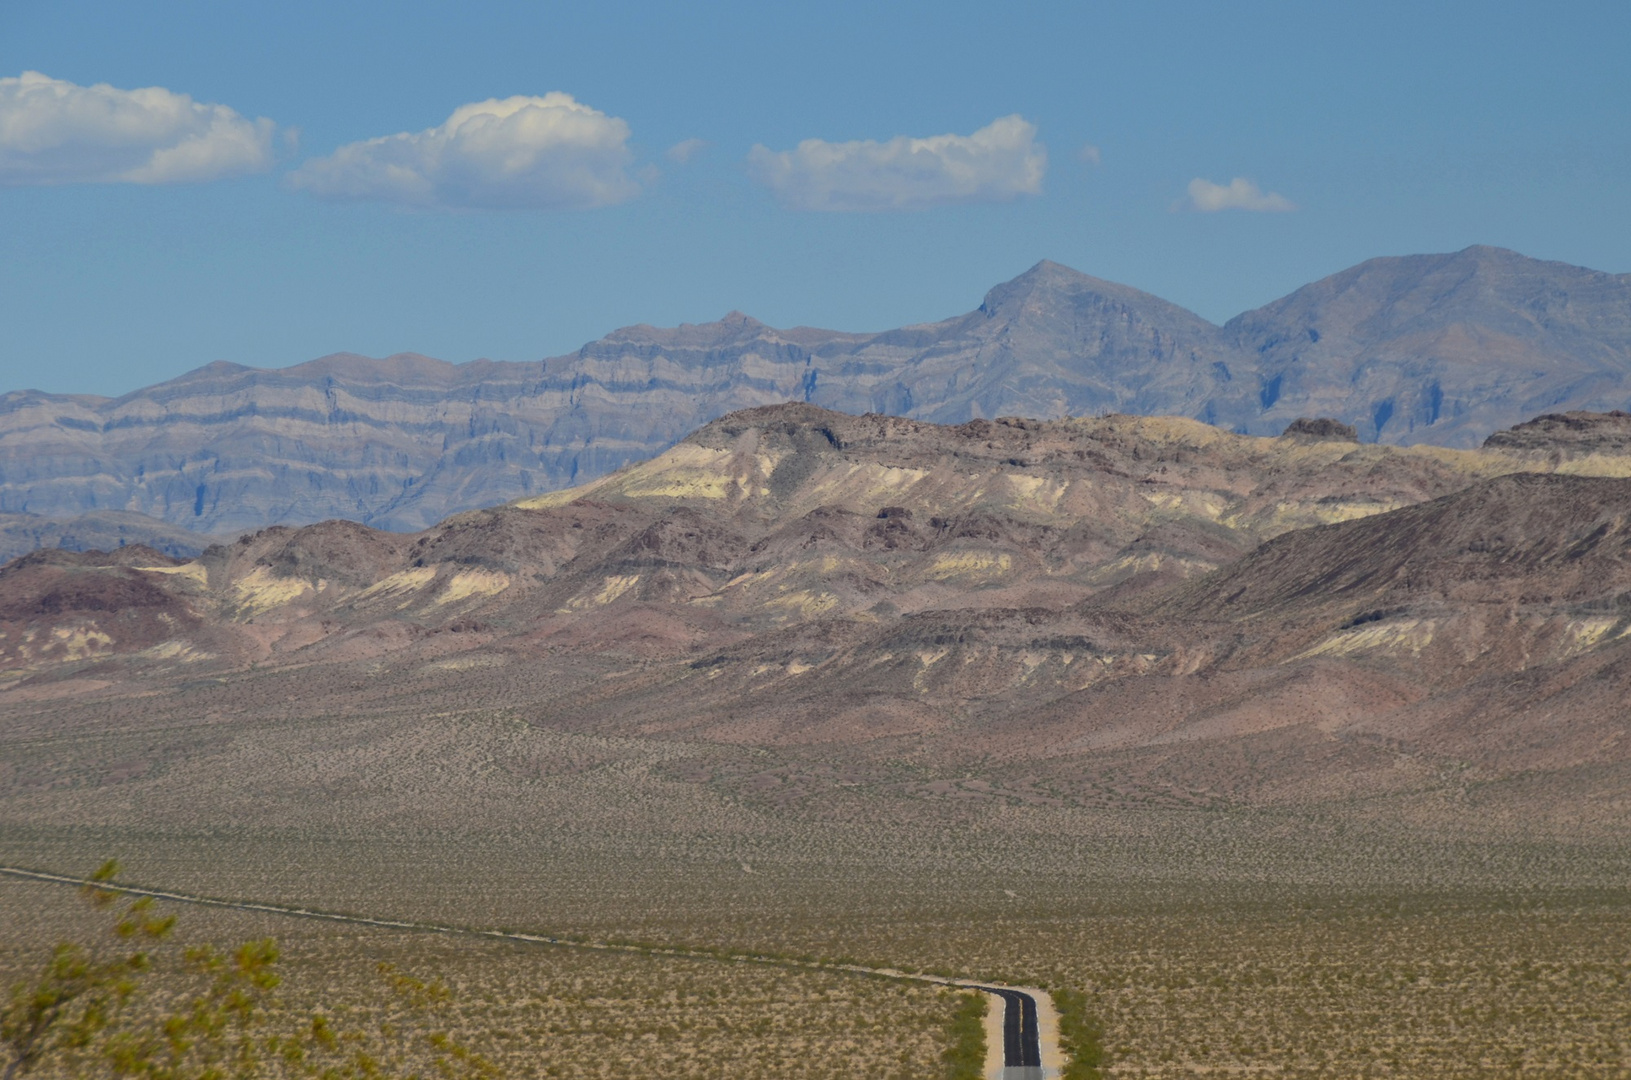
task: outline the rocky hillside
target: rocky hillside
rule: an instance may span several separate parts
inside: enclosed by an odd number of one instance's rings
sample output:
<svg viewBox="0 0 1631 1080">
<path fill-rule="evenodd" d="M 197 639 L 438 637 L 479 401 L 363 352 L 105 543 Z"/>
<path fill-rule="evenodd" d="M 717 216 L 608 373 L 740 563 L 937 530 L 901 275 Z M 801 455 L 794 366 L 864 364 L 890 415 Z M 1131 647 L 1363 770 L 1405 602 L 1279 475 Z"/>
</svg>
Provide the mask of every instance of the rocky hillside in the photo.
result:
<svg viewBox="0 0 1631 1080">
<path fill-rule="evenodd" d="M 1621 411 L 1602 413 L 1576 411 L 1562 414 L 1547 414 L 1491 435 L 1484 443 L 1485 448 L 1512 451 L 1541 451 L 1566 459 L 1597 455 L 1620 455 L 1631 452 L 1631 415 Z"/>
<path fill-rule="evenodd" d="M 1631 278 L 1533 260 L 1497 249 L 1474 248 L 1452 255 L 1372 260 L 1219 327 L 1156 297 L 1046 262 L 989 292 L 978 310 L 940 322 L 873 334 L 769 327 L 737 313 L 705 326 L 621 329 L 571 355 L 533 363 L 449 364 L 410 354 L 379 360 L 343 354 L 276 371 L 219 363 L 115 400 L 18 391 L 0 397 L 0 511 L 59 518 L 106 510 L 144 514 L 190 530 L 225 533 L 339 517 L 393 530 L 423 529 L 453 513 L 571 486 L 656 455 L 702 424 L 735 410 L 795 400 L 853 414 L 879 412 L 950 424 L 1001 416 L 1178 415 L 1253 434 L 1276 435 L 1299 416 L 1335 417 L 1365 441 L 1473 446 L 1494 430 L 1552 409 L 1617 408 L 1631 403 Z"/>
<path fill-rule="evenodd" d="M 738 412 L 706 426 L 660 457 L 571 490 L 458 516 L 413 535 L 342 522 L 259 531 L 185 561 L 130 547 L 111 556 L 40 552 L 0 569 L 0 714 L 54 700 L 69 727 L 121 709 L 192 708 L 198 686 L 245 687 L 230 709 L 327 716 L 404 694 L 421 713 L 475 701 L 562 729 L 754 745 L 840 747 L 864 764 L 908 752 L 926 761 L 969 761 L 1088 799 L 1085 776 L 1106 768 L 1187 799 L 1275 803 L 1415 792 L 1548 770 L 1560 777 L 1627 765 L 1622 712 L 1631 681 L 1631 455 L 1562 455 L 1545 446 L 1473 450 L 1357 444 L 1338 425 L 1307 423 L 1280 439 L 1236 435 L 1187 419 L 1118 416 L 1045 422 L 977 420 L 954 426 L 790 405 Z M 1242 768 L 1240 754 L 1266 756 L 1269 766 Z M 263 680 L 290 673 L 270 696 Z"/>
</svg>

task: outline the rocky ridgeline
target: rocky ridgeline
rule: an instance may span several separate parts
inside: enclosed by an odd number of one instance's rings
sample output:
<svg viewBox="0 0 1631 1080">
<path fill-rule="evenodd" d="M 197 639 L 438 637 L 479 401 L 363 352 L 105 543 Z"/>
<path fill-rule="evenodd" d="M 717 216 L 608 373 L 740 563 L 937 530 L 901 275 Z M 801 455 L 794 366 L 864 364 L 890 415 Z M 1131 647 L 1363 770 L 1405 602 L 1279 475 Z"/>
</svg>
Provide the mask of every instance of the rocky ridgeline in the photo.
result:
<svg viewBox="0 0 1631 1080">
<path fill-rule="evenodd" d="M 1512 428 L 1492 434 L 1483 444 L 1489 449 L 1550 454 L 1568 458 L 1592 455 L 1623 455 L 1631 453 L 1631 414 L 1621 411 L 1598 413 L 1576 411 L 1562 414 L 1546 414 Z"/>
<path fill-rule="evenodd" d="M 739 411 L 705 426 L 662 455 L 576 488 L 458 515 L 413 535 L 342 521 L 255 531 L 186 561 L 132 545 L 109 554 L 33 553 L 0 569 L 0 706 L 73 699 L 102 719 L 123 694 L 193 709 L 189 687 L 244 685 L 249 708 L 347 710 L 379 693 L 412 694 L 417 713 L 481 703 L 589 731 L 683 732 L 686 740 L 889 748 L 898 737 L 948 760 L 1004 760 L 1068 773 L 1081 754 L 1149 754 L 1162 772 L 1181 764 L 1196 791 L 1248 779 L 1272 799 L 1407 790 L 1419 772 L 1398 768 L 1399 750 L 1476 780 L 1629 762 L 1623 708 L 1631 673 L 1631 455 L 1363 444 L 1334 422 L 1306 421 L 1284 438 L 1243 437 L 1185 418 L 996 419 L 948 425 L 790 404 Z M 256 679 L 297 672 L 286 693 L 269 696 Z M 1271 763 L 1240 770 L 1236 750 Z"/>
<path fill-rule="evenodd" d="M 1631 404 L 1631 278 L 1534 260 L 1489 247 L 1452 254 L 1371 260 L 1219 327 L 1157 297 L 1046 262 L 990 292 L 977 310 L 945 321 L 874 334 L 769 327 L 738 313 L 706 325 L 619 330 L 571 355 L 533 363 L 447 363 L 411 354 L 377 359 L 342 354 L 276 371 L 218 363 L 115 400 L 20 391 L 0 397 L 0 512 L 63 518 L 94 511 L 139 513 L 207 534 L 342 517 L 397 531 L 424 528 L 452 513 L 570 486 L 655 455 L 707 421 L 739 409 L 795 400 L 855 414 L 878 412 L 946 423 L 1000 416 L 1176 415 L 1251 434 L 1276 435 L 1300 417 L 1331 417 L 1361 440 L 1471 447 L 1497 429 L 1549 408 L 1612 409 Z"/>
</svg>

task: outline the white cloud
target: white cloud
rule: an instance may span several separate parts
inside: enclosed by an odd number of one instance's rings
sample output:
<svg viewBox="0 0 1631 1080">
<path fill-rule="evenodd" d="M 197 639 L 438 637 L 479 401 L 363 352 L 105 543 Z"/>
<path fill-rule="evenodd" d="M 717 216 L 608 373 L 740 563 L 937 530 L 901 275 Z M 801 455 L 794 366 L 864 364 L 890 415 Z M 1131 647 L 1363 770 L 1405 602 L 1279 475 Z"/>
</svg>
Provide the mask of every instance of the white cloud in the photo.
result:
<svg viewBox="0 0 1631 1080">
<path fill-rule="evenodd" d="M 345 145 L 327 157 L 309 160 L 290 176 L 290 185 L 324 198 L 386 201 L 420 208 L 545 209 L 581 209 L 620 203 L 638 194 L 639 184 L 627 173 L 632 157 L 629 126 L 558 91 L 541 97 L 521 96 L 460 106 L 443 125 L 417 133 L 403 133 Z"/>
<path fill-rule="evenodd" d="M 1101 147 L 1093 144 L 1084 144 L 1079 150 L 1077 155 L 1079 160 L 1093 167 L 1098 167 L 1102 161 Z"/>
<path fill-rule="evenodd" d="M 1188 200 L 1179 202 L 1178 207 L 1204 212 L 1214 212 L 1232 209 L 1259 212 L 1284 212 L 1296 210 L 1296 205 L 1279 193 L 1264 193 L 1254 182 L 1237 176 L 1227 185 L 1219 185 L 1201 178 L 1195 178 L 1188 184 Z"/>
<path fill-rule="evenodd" d="M 685 164 L 689 162 L 698 154 L 709 147 L 709 142 L 699 138 L 688 138 L 672 146 L 665 152 L 665 156 L 679 164 Z"/>
<path fill-rule="evenodd" d="M 782 205 L 799 210 L 832 211 L 871 211 L 916 210 L 944 204 L 1005 201 L 1039 193 L 1046 166 L 1046 148 L 1035 139 L 1036 127 L 1017 115 L 1001 118 L 967 136 L 950 134 L 923 138 L 899 136 L 886 142 L 860 141 L 833 143 L 815 139 L 802 141 L 794 150 L 777 152 L 755 145 L 748 159 L 751 176 L 771 189 Z"/>
<path fill-rule="evenodd" d="M 225 105 L 198 103 L 188 96 L 157 87 L 122 91 L 106 84 L 82 86 L 29 71 L 18 77 L 0 78 L 0 186 L 119 182 L 155 184 L 201 181 L 264 171 L 273 164 L 272 143 L 276 125 L 266 118 L 251 121 Z"/>
</svg>

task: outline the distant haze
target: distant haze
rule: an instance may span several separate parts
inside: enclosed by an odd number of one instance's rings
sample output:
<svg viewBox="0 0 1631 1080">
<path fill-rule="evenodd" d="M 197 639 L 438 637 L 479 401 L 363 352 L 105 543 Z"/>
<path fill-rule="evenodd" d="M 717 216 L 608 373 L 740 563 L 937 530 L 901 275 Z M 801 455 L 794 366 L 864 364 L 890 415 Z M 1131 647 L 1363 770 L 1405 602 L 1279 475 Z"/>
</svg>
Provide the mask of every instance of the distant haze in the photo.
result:
<svg viewBox="0 0 1631 1080">
<path fill-rule="evenodd" d="M 947 423 L 1007 415 L 1043 418 L 1116 412 L 1190 417 L 1243 433 L 1274 436 L 1299 416 L 1328 416 L 1352 425 L 1364 441 L 1473 447 L 1491 433 L 1541 413 L 1631 406 L 1631 279 L 1476 246 L 1454 254 L 1373 259 L 1219 326 L 1154 296 L 1046 261 L 990 291 L 979 309 L 944 321 L 866 335 L 806 328 L 778 330 L 735 312 L 712 324 L 621 329 L 566 356 L 535 363 L 449 363 L 409 354 L 380 359 L 341 354 L 276 371 L 219 363 L 117 399 L 17 391 L 0 397 L 0 512 L 70 517 L 93 511 L 133 512 L 211 534 L 342 517 L 397 531 L 423 528 L 453 513 L 581 483 L 660 452 L 702 424 L 734 410 L 795 399 L 850 413 L 882 412 Z"/>
</svg>

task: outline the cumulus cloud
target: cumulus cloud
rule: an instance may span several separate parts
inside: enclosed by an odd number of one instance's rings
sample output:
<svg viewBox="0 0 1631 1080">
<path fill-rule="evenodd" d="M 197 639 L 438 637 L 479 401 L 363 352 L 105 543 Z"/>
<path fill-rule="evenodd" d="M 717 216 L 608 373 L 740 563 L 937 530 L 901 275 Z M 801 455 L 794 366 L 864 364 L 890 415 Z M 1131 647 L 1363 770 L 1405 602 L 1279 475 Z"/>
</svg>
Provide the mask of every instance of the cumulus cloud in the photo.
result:
<svg viewBox="0 0 1631 1080">
<path fill-rule="evenodd" d="M 688 138 L 668 148 L 664 156 L 679 164 L 685 164 L 689 162 L 711 144 L 701 138 Z"/>
<path fill-rule="evenodd" d="M 886 142 L 862 141 L 832 143 L 816 139 L 802 141 L 794 150 L 777 152 L 756 145 L 747 159 L 751 176 L 773 192 L 780 203 L 792 209 L 819 211 L 875 211 L 916 210 L 945 204 L 1006 201 L 1039 193 L 1046 166 L 1046 148 L 1036 140 L 1036 127 L 1017 115 L 1001 118 L 967 136 L 951 134 L 920 138 L 898 136 Z"/>
<path fill-rule="evenodd" d="M 124 91 L 103 83 L 85 87 L 28 70 L 19 77 L 0 78 L 0 186 L 119 182 L 156 184 L 204 181 L 263 171 L 273 164 L 272 144 L 276 126 L 268 119 L 249 120 L 225 105 L 196 103 L 192 98 L 157 86 Z"/>
<path fill-rule="evenodd" d="M 1271 192 L 1265 193 L 1254 182 L 1237 176 L 1227 185 L 1219 185 L 1201 178 L 1195 178 L 1188 184 L 1188 198 L 1177 205 L 1181 207 L 1201 212 L 1215 212 L 1230 209 L 1259 212 L 1285 212 L 1297 209 L 1296 205 L 1281 194 Z"/>
<path fill-rule="evenodd" d="M 540 97 L 518 96 L 460 106 L 443 125 L 416 133 L 402 133 L 345 145 L 327 157 L 312 159 L 289 176 L 291 185 L 323 198 L 385 201 L 413 207 L 460 209 L 583 209 L 619 203 L 636 195 L 640 187 L 627 171 L 632 161 L 629 126 L 559 91 Z"/>
</svg>

